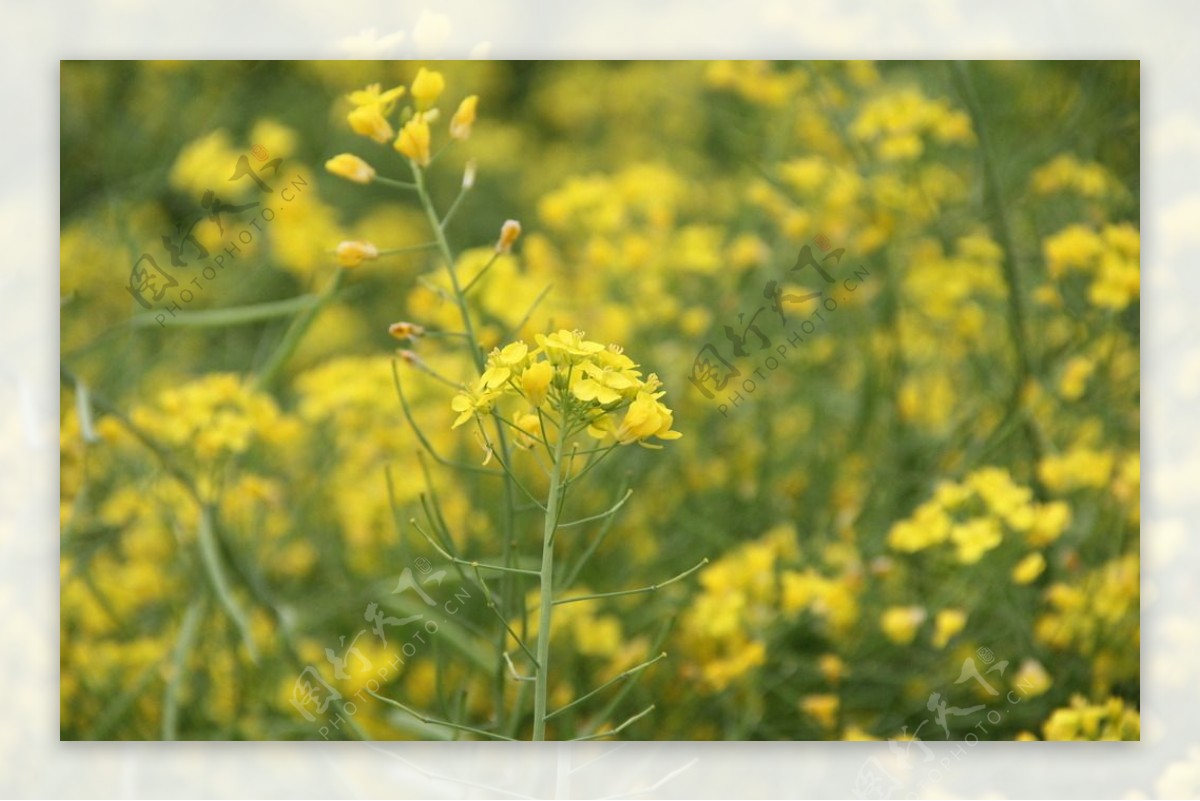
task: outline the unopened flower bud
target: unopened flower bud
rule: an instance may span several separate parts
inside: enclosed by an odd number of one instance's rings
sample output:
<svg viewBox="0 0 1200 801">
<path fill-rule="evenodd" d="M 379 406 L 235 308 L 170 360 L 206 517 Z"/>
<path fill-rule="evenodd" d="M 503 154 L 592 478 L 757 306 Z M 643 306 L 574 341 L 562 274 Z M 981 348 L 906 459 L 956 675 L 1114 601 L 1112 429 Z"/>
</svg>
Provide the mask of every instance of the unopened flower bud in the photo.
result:
<svg viewBox="0 0 1200 801">
<path fill-rule="evenodd" d="M 510 251 L 513 244 L 519 237 L 521 233 L 521 224 L 516 220 L 511 219 L 505 221 L 501 230 L 500 236 L 495 247 L 496 253 L 506 253 Z"/>
<path fill-rule="evenodd" d="M 462 101 L 450 122 L 450 136 L 455 139 L 464 140 L 469 138 L 476 116 L 476 109 L 478 101 L 478 95 L 470 95 Z"/>
<path fill-rule="evenodd" d="M 397 339 L 415 339 L 421 336 L 425 333 L 424 327 L 420 325 L 410 322 L 402 321 L 391 324 L 388 330 L 390 335 Z"/>
<path fill-rule="evenodd" d="M 477 166 L 475 160 L 471 159 L 465 165 L 462 182 L 462 188 L 469 191 L 474 185 L 476 177 Z"/>
<path fill-rule="evenodd" d="M 349 268 L 357 267 L 365 260 L 372 260 L 378 258 L 378 250 L 374 244 L 364 241 L 344 241 L 337 246 L 336 253 L 338 262 L 342 267 Z"/>
<path fill-rule="evenodd" d="M 424 110 L 430 108 L 436 101 L 443 91 L 445 84 L 442 74 L 422 67 L 413 81 L 410 90 L 412 96 L 416 102 L 418 110 Z"/>
<path fill-rule="evenodd" d="M 325 166 L 328 172 L 332 174 L 360 184 L 369 184 L 376 177 L 376 171 L 372 166 L 354 154 L 342 153 L 326 161 Z"/>
</svg>

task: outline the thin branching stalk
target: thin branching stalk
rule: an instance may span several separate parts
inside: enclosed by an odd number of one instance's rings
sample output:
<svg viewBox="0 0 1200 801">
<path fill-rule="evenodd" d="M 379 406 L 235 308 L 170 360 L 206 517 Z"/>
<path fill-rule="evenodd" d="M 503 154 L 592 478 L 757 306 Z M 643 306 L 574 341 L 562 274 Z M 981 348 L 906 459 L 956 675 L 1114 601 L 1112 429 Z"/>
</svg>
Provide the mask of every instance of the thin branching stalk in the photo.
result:
<svg viewBox="0 0 1200 801">
<path fill-rule="evenodd" d="M 556 444 L 551 467 L 550 485 L 547 495 L 540 580 L 539 628 L 537 642 L 537 681 L 535 686 L 533 736 L 533 741 L 541 741 L 545 739 L 549 677 L 549 658 L 553 596 L 554 541 L 561 501 L 561 483 L 565 438 L 561 435 Z"/>
<path fill-rule="evenodd" d="M 284 365 L 294 352 L 314 321 L 319 312 L 334 296 L 341 284 L 346 270 L 339 267 L 315 302 L 302 309 L 293 319 L 280 342 L 259 371 L 253 383 L 254 388 L 260 390 L 268 388 L 276 378 Z"/>
</svg>

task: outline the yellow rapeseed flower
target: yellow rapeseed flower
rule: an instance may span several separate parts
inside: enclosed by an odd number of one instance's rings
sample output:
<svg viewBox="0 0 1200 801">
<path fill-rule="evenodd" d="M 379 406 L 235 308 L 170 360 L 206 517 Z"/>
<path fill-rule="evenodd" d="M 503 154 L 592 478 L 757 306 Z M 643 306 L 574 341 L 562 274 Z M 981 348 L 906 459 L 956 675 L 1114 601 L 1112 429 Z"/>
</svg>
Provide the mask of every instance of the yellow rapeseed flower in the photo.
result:
<svg viewBox="0 0 1200 801">
<path fill-rule="evenodd" d="M 516 410 L 512 419 L 544 409 L 559 419 L 586 427 L 590 435 L 598 439 L 614 439 L 619 444 L 638 443 L 650 448 L 647 439 L 674 440 L 682 435 L 672 429 L 674 413 L 659 400 L 664 395 L 658 377 L 652 374 L 644 378 L 634 362 L 617 347 L 586 340 L 582 332 L 562 330 L 548 335 L 537 335 L 537 348 L 520 341 L 510 343 L 490 353 L 482 375 L 471 388 L 464 389 L 453 399 L 452 408 L 458 415 L 453 427 L 461 425 L 477 413 L 490 410 L 494 402 L 504 396 L 515 396 L 529 403 L 529 408 Z"/>
<path fill-rule="evenodd" d="M 554 367 L 547 361 L 539 361 L 525 370 L 521 377 L 521 385 L 525 396 L 532 406 L 539 407 L 545 401 L 550 382 L 554 374 Z"/>
<path fill-rule="evenodd" d="M 355 107 L 364 107 L 375 106 L 384 114 L 390 113 L 394 107 L 396 100 L 403 96 L 406 90 L 404 86 L 398 86 L 382 92 L 380 83 L 373 83 L 361 90 L 357 90 L 349 94 L 348 98 Z"/>
<path fill-rule="evenodd" d="M 431 159 L 431 137 L 429 125 L 423 115 L 418 115 L 405 124 L 394 144 L 396 150 L 420 166 L 427 166 Z"/>
<path fill-rule="evenodd" d="M 363 105 L 355 108 L 348 114 L 347 120 L 354 132 L 360 135 L 370 138 L 379 143 L 387 143 L 393 136 L 395 132 L 378 105 Z"/>
<path fill-rule="evenodd" d="M 431 107 L 437 100 L 444 89 L 445 83 L 442 74 L 422 67 L 413 81 L 411 87 L 412 96 L 416 103 L 417 109 L 422 111 Z"/>
<path fill-rule="evenodd" d="M 342 153 L 326 161 L 325 166 L 328 172 L 356 183 L 369 184 L 375 179 L 376 171 L 372 166 L 362 159 L 352 154 Z"/>
<path fill-rule="evenodd" d="M 450 136 L 455 139 L 462 140 L 468 139 L 475 121 L 478 95 L 470 95 L 462 101 L 450 122 Z"/>
</svg>

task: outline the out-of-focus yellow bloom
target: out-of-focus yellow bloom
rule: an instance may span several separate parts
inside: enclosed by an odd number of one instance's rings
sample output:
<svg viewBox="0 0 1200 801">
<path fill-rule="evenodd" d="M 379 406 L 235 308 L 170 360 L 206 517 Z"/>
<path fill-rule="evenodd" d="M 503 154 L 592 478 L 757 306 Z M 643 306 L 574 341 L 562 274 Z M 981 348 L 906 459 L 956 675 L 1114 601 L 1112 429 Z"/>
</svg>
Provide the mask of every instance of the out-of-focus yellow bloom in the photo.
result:
<svg viewBox="0 0 1200 801">
<path fill-rule="evenodd" d="M 1092 705 L 1081 696 L 1075 695 L 1071 700 L 1070 706 L 1055 710 L 1043 725 L 1043 733 L 1046 741 L 1071 741 L 1136 740 L 1140 738 L 1140 716 L 1136 710 L 1126 706 L 1121 698 L 1111 697 L 1101 704 Z"/>
<path fill-rule="evenodd" d="M 714 61 L 708 65 L 706 78 L 709 84 L 715 88 L 731 90 L 749 102 L 770 107 L 782 106 L 794 92 L 807 83 L 808 76 L 798 71 L 789 72 L 777 71 L 769 61 Z"/>
<path fill-rule="evenodd" d="M 353 268 L 358 266 L 365 260 L 372 260 L 378 258 L 378 249 L 372 243 L 363 241 L 343 241 L 337 247 L 336 252 L 338 264 L 346 268 Z"/>
<path fill-rule="evenodd" d="M 1093 198 L 1101 198 L 1109 194 L 1119 185 L 1113 176 L 1101 165 L 1095 162 L 1084 163 L 1072 154 L 1064 154 L 1056 157 L 1046 164 L 1034 171 L 1031 177 L 1031 186 L 1034 192 L 1043 195 L 1063 191 L 1073 191 L 1084 197 Z"/>
<path fill-rule="evenodd" d="M 1140 235 L 1136 228 L 1127 223 L 1106 226 L 1098 232 L 1084 225 L 1072 225 L 1049 237 L 1043 242 L 1043 250 L 1048 270 L 1053 278 L 1062 279 L 1070 272 L 1081 272 L 1089 278 L 1088 299 L 1095 307 L 1117 311 L 1123 309 L 1140 296 Z"/>
<path fill-rule="evenodd" d="M 743 643 L 727 657 L 708 660 L 701 665 L 700 672 L 705 683 L 714 690 L 724 689 L 734 680 L 743 676 L 756 667 L 766 663 L 766 648 L 764 642 L 757 640 L 752 640 Z"/>
<path fill-rule="evenodd" d="M 831 694 L 813 694 L 802 697 L 800 705 L 801 710 L 807 715 L 815 720 L 824 728 L 831 729 L 835 727 L 840 703 L 838 696 Z"/>
<path fill-rule="evenodd" d="M 944 648 L 952 638 L 963 630 L 967 621 L 967 613 L 960 609 L 943 609 L 936 614 L 934 622 L 934 632 L 932 640 L 934 646 L 940 649 Z"/>
<path fill-rule="evenodd" d="M 392 139 L 395 132 L 378 105 L 372 105 L 357 106 L 348 114 L 347 120 L 354 133 L 370 138 L 379 143 L 385 143 Z"/>
<path fill-rule="evenodd" d="M 349 94 L 348 98 L 355 107 L 378 107 L 382 114 L 389 114 L 394 107 L 396 100 L 403 96 L 406 90 L 404 86 L 398 86 L 385 91 L 381 91 L 381 83 L 373 83 L 361 90 L 357 90 Z"/>
<path fill-rule="evenodd" d="M 928 616 L 924 607 L 916 606 L 907 607 L 891 607 L 885 610 L 881 616 L 880 621 L 881 630 L 889 640 L 898 645 L 908 645 L 914 640 L 918 629 Z"/>
<path fill-rule="evenodd" d="M 952 523 L 951 519 L 937 503 L 926 503 L 918 507 L 911 518 L 894 524 L 888 534 L 888 543 L 891 548 L 904 552 L 913 553 L 943 542 L 949 537 Z"/>
<path fill-rule="evenodd" d="M 428 109 L 437 101 L 444 89 L 445 83 L 442 74 L 422 67 L 413 81 L 411 87 L 411 94 L 416 103 L 417 109 L 421 111 Z"/>
<path fill-rule="evenodd" d="M 979 561 L 984 554 L 1000 545 L 1003 536 L 999 523 L 992 517 L 978 517 L 953 527 L 950 537 L 957 547 L 957 559 L 964 564 L 973 564 Z"/>
<path fill-rule="evenodd" d="M 1044 484 L 1053 491 L 1062 492 L 1080 488 L 1101 488 L 1107 485 L 1112 475 L 1116 456 L 1110 451 L 1098 451 L 1081 447 L 1072 449 L 1064 453 L 1043 458 L 1038 465 L 1038 474 Z"/>
<path fill-rule="evenodd" d="M 1051 678 L 1041 663 L 1033 659 L 1025 659 L 1019 667 L 1012 680 L 1012 685 L 1022 696 L 1030 698 L 1044 694 L 1053 683 Z"/>
<path fill-rule="evenodd" d="M 135 406 L 130 416 L 137 426 L 163 444 L 182 449 L 186 446 L 188 453 L 204 462 L 244 452 L 257 440 L 276 443 L 297 435 L 294 422 L 282 415 L 272 398 L 245 387 L 236 375 L 214 373 L 180 387 L 164 391 L 154 404 Z"/>
<path fill-rule="evenodd" d="M 1102 630 L 1110 642 L 1137 641 L 1139 628 L 1138 607 L 1140 591 L 1139 576 L 1139 558 L 1137 552 L 1117 558 L 1091 571 L 1075 584 L 1057 583 L 1048 588 L 1045 596 L 1051 611 L 1038 618 L 1034 627 L 1035 635 L 1040 642 L 1059 649 L 1072 648 L 1085 655 L 1093 655 L 1105 645 L 1098 637 Z M 1122 654 L 1124 670 L 1134 673 L 1138 670 L 1138 649 L 1130 649 Z"/>
<path fill-rule="evenodd" d="M 844 729 L 840 739 L 845 742 L 870 742 L 879 741 L 880 738 L 872 736 L 869 732 L 865 731 L 861 726 L 855 725 L 851 725 Z"/>
<path fill-rule="evenodd" d="M 428 123 L 423 115 L 417 115 L 405 124 L 394 144 L 395 149 L 418 165 L 423 167 L 428 165 L 431 159 L 431 135 Z"/>
<path fill-rule="evenodd" d="M 450 122 L 450 137 L 459 140 L 465 140 L 469 138 L 476 118 L 476 111 L 478 100 L 478 95 L 470 95 L 461 102 Z"/>
<path fill-rule="evenodd" d="M 1046 559 L 1040 551 L 1035 551 L 1022 559 L 1013 569 L 1012 576 L 1013 581 L 1018 584 L 1030 584 L 1044 572 L 1046 565 Z"/>
<path fill-rule="evenodd" d="M 846 666 L 843 660 L 835 654 L 823 654 L 818 659 L 818 667 L 825 679 L 832 684 L 837 684 L 845 674 L 846 670 Z"/>
<path fill-rule="evenodd" d="M 1076 356 L 1068 361 L 1063 371 L 1059 384 L 1059 393 L 1064 400 L 1071 401 L 1079 399 L 1083 394 L 1087 383 L 1095 369 L 1095 362 L 1091 359 L 1084 356 Z"/>
<path fill-rule="evenodd" d="M 1034 523 L 1030 529 L 1025 532 L 1025 538 L 1032 547 L 1045 547 L 1057 540 L 1069 525 L 1071 521 L 1071 508 L 1066 502 L 1057 501 L 1037 506 Z"/>
<path fill-rule="evenodd" d="M 356 183 L 367 184 L 374 180 L 376 173 L 375 169 L 361 158 L 352 154 L 342 153 L 326 161 L 325 166 L 328 172 Z"/>
<path fill-rule="evenodd" d="M 509 219 L 504 222 L 501 229 L 500 235 L 495 246 L 496 253 L 506 253 L 510 251 L 512 246 L 519 237 L 522 230 L 519 220 Z"/>
<path fill-rule="evenodd" d="M 246 191 L 246 187 L 253 187 L 249 182 L 228 183 L 229 174 L 237 163 L 240 154 L 228 132 L 223 129 L 218 129 L 187 143 L 180 151 L 170 169 L 169 182 L 173 188 L 184 191 L 201 193 L 214 186 L 227 186 L 235 193 Z"/>
<path fill-rule="evenodd" d="M 1006 469 L 993 467 L 987 467 L 976 471 L 968 476 L 965 483 L 972 488 L 985 503 L 993 514 L 1011 524 L 1011 518 L 1028 507 L 1033 495 L 1031 490 L 1016 483 Z"/>
</svg>

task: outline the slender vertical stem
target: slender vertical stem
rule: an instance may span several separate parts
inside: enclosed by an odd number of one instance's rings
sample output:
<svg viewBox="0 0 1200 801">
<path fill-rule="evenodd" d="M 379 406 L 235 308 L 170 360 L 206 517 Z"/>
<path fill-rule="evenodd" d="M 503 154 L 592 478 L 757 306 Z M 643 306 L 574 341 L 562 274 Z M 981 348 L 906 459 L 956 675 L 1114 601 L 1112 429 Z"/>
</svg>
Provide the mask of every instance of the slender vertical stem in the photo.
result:
<svg viewBox="0 0 1200 801">
<path fill-rule="evenodd" d="M 544 741 L 545 735 L 549 671 L 550 627 L 553 604 L 553 549 L 555 533 L 557 528 L 560 504 L 563 450 L 565 437 L 560 431 L 551 470 L 549 490 L 547 496 L 540 583 L 539 628 L 537 643 L 537 658 L 538 668 L 536 674 L 533 741 Z"/>
<path fill-rule="evenodd" d="M 467 303 L 465 291 L 460 283 L 455 269 L 454 258 L 445 233 L 445 222 L 450 218 L 440 219 L 427 188 L 424 171 L 414 163 L 413 172 L 417 194 L 434 235 L 437 248 L 446 267 L 476 370 L 482 375 L 485 364 L 482 348 L 476 334 Z M 512 477 L 507 475 L 504 480 L 505 508 L 502 550 L 504 566 L 511 567 L 515 560 L 514 538 L 515 534 L 515 494 Z M 498 657 L 493 679 L 494 714 L 501 725 L 504 715 L 503 704 L 505 680 L 503 663 Z M 504 574 L 500 581 L 500 613 L 507 618 L 514 605 L 514 583 L 511 574 Z M 503 424 L 495 420 L 501 458 L 504 464 L 509 464 L 510 450 Z M 497 631 L 496 651 L 503 654 L 507 632 L 502 628 Z M 465 192 L 460 194 L 458 200 L 462 199 Z"/>
<path fill-rule="evenodd" d="M 1020 271 L 1017 264 L 1016 244 L 1011 232 L 1006 205 L 987 123 L 984 119 L 982 109 L 974 90 L 969 65 L 965 62 L 957 61 L 954 72 L 962 96 L 972 120 L 972 124 L 979 139 L 981 160 L 983 169 L 985 195 L 994 233 L 1003 250 L 1002 269 L 1008 288 L 1008 325 L 1017 362 L 1017 372 L 1014 395 L 1019 396 L 1030 369 L 1030 358 L 1026 346 L 1024 296 L 1022 289 Z"/>
<path fill-rule="evenodd" d="M 1014 379 L 1008 406 L 1002 419 L 987 440 L 993 445 L 997 434 L 1006 427 L 1010 419 L 1020 419 L 1034 463 L 1041 460 L 1043 451 L 1037 428 L 1022 408 L 1024 390 L 1030 376 L 1035 373 L 1036 367 L 1028 347 L 1025 301 L 1015 239 L 1013 235 L 990 132 L 972 80 L 969 62 L 959 61 L 954 63 L 953 76 L 969 112 L 979 142 L 984 181 L 985 199 L 991 219 L 992 230 L 1003 251 L 1002 268 L 1008 291 L 1008 325 L 1016 362 Z M 1041 500 L 1047 496 L 1035 470 L 1030 481 L 1036 496 Z"/>
<path fill-rule="evenodd" d="M 238 630 L 251 661 L 257 664 L 258 656 L 248 616 L 235 598 L 224 570 L 214 529 L 214 506 L 205 502 L 200 509 L 198 533 L 197 539 L 203 563 L 216 597 Z"/>
<path fill-rule="evenodd" d="M 286 362 L 291 356 L 321 310 L 332 298 L 341 284 L 346 270 L 339 267 L 324 289 L 312 304 L 304 308 L 296 314 L 280 342 L 261 369 L 253 382 L 256 389 L 265 389 L 270 386 Z"/>
<path fill-rule="evenodd" d="M 171 673 L 166 689 L 162 721 L 162 740 L 171 741 L 176 739 L 178 731 L 178 716 L 181 692 L 188 659 L 195 643 L 196 634 L 203 615 L 206 598 L 206 594 L 201 594 L 192 601 L 184 615 L 177 642 L 173 650 Z"/>
<path fill-rule="evenodd" d="M 446 263 L 446 267 L 468 340 L 471 344 L 472 358 L 478 370 L 482 372 L 484 364 L 483 356 L 466 303 L 455 269 L 453 257 L 441 221 L 438 216 L 427 189 L 423 170 L 414 165 L 413 170 L 418 196 L 427 216 L 441 256 Z"/>
</svg>

